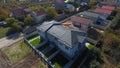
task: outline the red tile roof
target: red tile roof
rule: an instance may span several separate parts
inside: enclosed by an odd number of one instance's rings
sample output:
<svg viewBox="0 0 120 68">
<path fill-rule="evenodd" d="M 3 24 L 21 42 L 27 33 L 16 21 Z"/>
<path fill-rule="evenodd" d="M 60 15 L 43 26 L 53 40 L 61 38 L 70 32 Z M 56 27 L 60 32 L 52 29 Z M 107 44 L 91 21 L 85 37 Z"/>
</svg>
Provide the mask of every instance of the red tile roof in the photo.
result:
<svg viewBox="0 0 120 68">
<path fill-rule="evenodd" d="M 77 22 L 88 25 L 92 22 L 90 19 L 88 19 L 81 17 L 77 16 L 73 16 L 72 15 L 71 20 Z"/>
<path fill-rule="evenodd" d="M 96 12 L 105 14 L 109 14 L 109 15 L 113 12 L 110 10 L 100 8 L 96 8 L 95 11 Z"/>
<path fill-rule="evenodd" d="M 103 6 L 100 8 L 110 10 L 112 11 L 115 10 L 115 7 L 109 6 Z"/>
<path fill-rule="evenodd" d="M 45 10 L 39 10 L 37 11 L 34 12 L 38 15 L 36 16 L 40 16 L 46 13 Z"/>
</svg>

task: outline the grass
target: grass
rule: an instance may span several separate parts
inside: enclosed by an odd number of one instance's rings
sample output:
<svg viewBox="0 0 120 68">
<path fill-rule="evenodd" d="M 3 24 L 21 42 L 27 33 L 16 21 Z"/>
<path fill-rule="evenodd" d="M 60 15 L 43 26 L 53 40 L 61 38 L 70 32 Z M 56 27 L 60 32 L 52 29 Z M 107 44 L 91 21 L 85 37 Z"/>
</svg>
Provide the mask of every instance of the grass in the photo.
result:
<svg viewBox="0 0 120 68">
<path fill-rule="evenodd" d="M 28 47 L 27 46 L 24 42 L 21 41 L 16 44 L 9 47 L 4 48 L 2 49 L 3 51 L 8 57 L 11 62 L 14 63 L 18 62 L 24 59 L 28 54 L 32 52 L 32 50 Z"/>
<path fill-rule="evenodd" d="M 35 46 L 39 45 L 41 41 L 40 42 L 40 38 L 38 38 L 30 42 L 33 46 Z"/>
<path fill-rule="evenodd" d="M 54 63 L 55 67 L 56 68 L 62 68 L 61 65 L 60 65 L 56 62 Z"/>
<path fill-rule="evenodd" d="M 10 27 L 5 27 L 7 28 L 0 27 L 0 38 L 5 37 L 8 32 L 10 29 Z"/>
</svg>

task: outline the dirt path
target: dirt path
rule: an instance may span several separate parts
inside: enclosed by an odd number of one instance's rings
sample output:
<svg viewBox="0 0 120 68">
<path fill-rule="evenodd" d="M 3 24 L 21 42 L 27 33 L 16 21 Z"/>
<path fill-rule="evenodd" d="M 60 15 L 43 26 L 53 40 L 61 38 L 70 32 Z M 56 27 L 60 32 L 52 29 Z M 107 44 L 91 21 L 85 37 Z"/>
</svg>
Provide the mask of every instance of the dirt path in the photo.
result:
<svg viewBox="0 0 120 68">
<path fill-rule="evenodd" d="M 11 35 L 0 39 L 0 48 L 1 48 L 12 45 L 13 44 L 23 39 L 23 35 L 24 34 L 16 33 Z"/>
<path fill-rule="evenodd" d="M 9 68 L 7 67 L 11 68 L 11 64 L 8 59 L 6 55 L 7 54 L 4 54 L 0 49 L 0 68 Z"/>
<path fill-rule="evenodd" d="M 13 68 L 31 68 L 32 65 L 39 61 L 37 56 L 32 53 L 29 55 L 23 60 L 16 64 L 11 67 Z"/>
</svg>

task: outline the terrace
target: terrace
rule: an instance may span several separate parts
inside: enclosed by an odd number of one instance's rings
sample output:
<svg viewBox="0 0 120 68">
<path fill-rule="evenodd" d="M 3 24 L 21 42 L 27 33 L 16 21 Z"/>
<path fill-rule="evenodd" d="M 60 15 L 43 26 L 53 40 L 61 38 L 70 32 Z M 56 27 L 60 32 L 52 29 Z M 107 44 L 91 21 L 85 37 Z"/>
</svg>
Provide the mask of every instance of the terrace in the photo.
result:
<svg viewBox="0 0 120 68">
<path fill-rule="evenodd" d="M 41 40 L 40 41 L 40 36 L 37 34 L 34 35 L 28 38 L 28 40 L 32 46 L 36 46 L 40 44 Z"/>
</svg>

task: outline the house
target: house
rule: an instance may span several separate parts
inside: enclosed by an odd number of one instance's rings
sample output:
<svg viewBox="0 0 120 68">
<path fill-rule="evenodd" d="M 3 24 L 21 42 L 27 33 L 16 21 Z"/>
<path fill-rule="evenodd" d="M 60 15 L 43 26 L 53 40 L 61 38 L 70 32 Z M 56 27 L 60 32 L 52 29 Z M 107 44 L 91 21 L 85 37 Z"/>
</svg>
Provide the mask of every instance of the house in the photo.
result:
<svg viewBox="0 0 120 68">
<path fill-rule="evenodd" d="M 11 11 L 11 15 L 9 16 L 14 17 L 16 18 L 20 16 L 24 16 L 24 7 L 18 6 L 19 7 L 12 8 Z"/>
<path fill-rule="evenodd" d="M 73 3 L 73 1 L 81 5 L 89 5 L 90 0 L 71 0 Z"/>
<path fill-rule="evenodd" d="M 108 16 L 103 14 L 95 13 L 95 12 L 83 11 L 85 12 L 80 12 L 80 13 L 75 16 L 77 16 L 89 19 L 93 21 L 91 24 L 91 27 L 93 25 L 97 25 L 97 28 L 105 29 L 104 28 L 107 24 L 107 20 Z M 102 27 L 101 28 L 101 26 L 102 26 Z"/>
<path fill-rule="evenodd" d="M 114 11 L 115 9 L 115 7 L 111 6 L 103 6 L 100 8 L 109 10 Z"/>
<path fill-rule="evenodd" d="M 109 4 L 117 6 L 120 6 L 120 0 L 98 0 L 96 1 L 102 4 Z"/>
<path fill-rule="evenodd" d="M 87 18 L 90 18 L 92 20 L 98 20 L 96 19 L 100 18 L 104 20 L 106 20 L 108 17 L 108 15 L 97 13 L 96 12 L 84 11 L 85 12 L 81 12 L 75 15 L 80 16 Z"/>
<path fill-rule="evenodd" d="M 3 0 L 4 3 L 11 2 L 13 0 Z"/>
<path fill-rule="evenodd" d="M 101 8 L 96 8 L 94 12 L 95 12 L 108 15 L 110 16 L 111 15 L 113 11 Z"/>
<path fill-rule="evenodd" d="M 54 7 L 57 8 L 63 8 L 64 9 L 66 5 L 65 4 L 64 0 L 55 0 Z"/>
<path fill-rule="evenodd" d="M 85 50 L 86 36 L 87 36 L 85 32 L 83 31 L 78 30 L 80 29 L 70 29 L 63 26 L 60 22 L 55 21 L 51 21 L 49 22 L 45 22 L 41 24 L 41 25 L 37 27 L 38 34 L 40 35 L 42 39 L 48 40 L 50 44 L 55 46 L 55 47 L 59 49 L 64 56 L 69 59 L 72 59 L 77 55 L 81 53 Z"/>
<path fill-rule="evenodd" d="M 35 19 L 36 23 L 40 23 L 44 21 L 46 17 L 46 13 L 45 10 L 35 10 L 37 11 L 33 11 L 31 14 L 31 16 Z"/>
<path fill-rule="evenodd" d="M 71 4 L 66 4 L 66 10 L 70 12 L 74 12 L 75 11 L 75 7 Z"/>
<path fill-rule="evenodd" d="M 30 9 L 26 8 L 23 10 L 25 16 L 30 15 L 32 11 Z"/>
<path fill-rule="evenodd" d="M 77 16 L 73 16 L 72 15 L 71 20 L 74 26 L 78 27 L 80 30 L 85 31 L 87 32 L 90 25 L 93 21 L 89 19 Z"/>
</svg>

